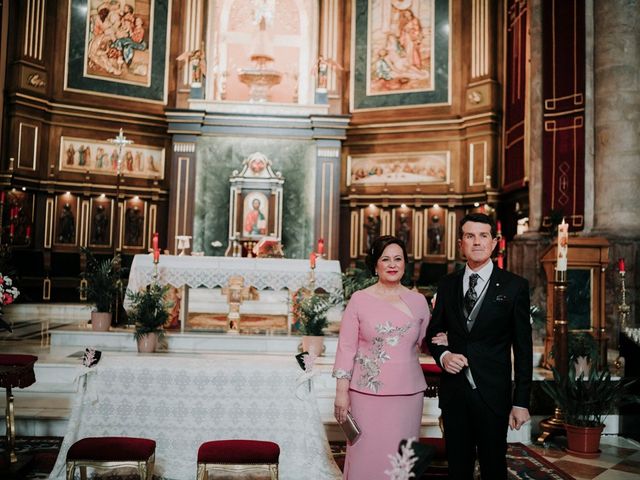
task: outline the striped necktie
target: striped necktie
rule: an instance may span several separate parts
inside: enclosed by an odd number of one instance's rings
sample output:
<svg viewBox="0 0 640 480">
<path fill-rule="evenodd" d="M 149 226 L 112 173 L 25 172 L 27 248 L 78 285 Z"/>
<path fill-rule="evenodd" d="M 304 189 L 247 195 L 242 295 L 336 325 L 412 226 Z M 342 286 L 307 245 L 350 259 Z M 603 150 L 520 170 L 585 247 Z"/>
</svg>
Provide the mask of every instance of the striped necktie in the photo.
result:
<svg viewBox="0 0 640 480">
<path fill-rule="evenodd" d="M 477 273 L 472 273 L 469 277 L 469 287 L 464 297 L 464 306 L 468 314 L 470 314 L 478 298 L 478 294 L 475 290 L 479 276 Z"/>
</svg>

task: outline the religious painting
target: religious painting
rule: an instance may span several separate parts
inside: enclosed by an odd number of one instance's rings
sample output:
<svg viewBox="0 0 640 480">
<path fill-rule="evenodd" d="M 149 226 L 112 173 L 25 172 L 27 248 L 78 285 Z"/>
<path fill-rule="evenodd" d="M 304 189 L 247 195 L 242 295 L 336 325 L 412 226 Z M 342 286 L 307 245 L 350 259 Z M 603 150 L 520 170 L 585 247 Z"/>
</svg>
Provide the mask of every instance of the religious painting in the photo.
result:
<svg viewBox="0 0 640 480">
<path fill-rule="evenodd" d="M 89 247 L 111 247 L 112 243 L 113 207 L 113 200 L 100 195 L 100 197 L 92 198 L 90 202 L 90 220 L 89 243 Z"/>
<path fill-rule="evenodd" d="M 426 227 L 426 243 L 425 256 L 444 256 L 445 252 L 446 236 L 445 238 L 446 215 L 446 210 L 438 206 L 435 206 L 431 208 L 425 209 Z"/>
<path fill-rule="evenodd" d="M 351 111 L 386 108 L 399 108 L 428 104 L 449 104 L 450 40 L 449 36 L 450 14 L 449 0 L 354 0 L 353 5 L 353 33 Z"/>
<path fill-rule="evenodd" d="M 428 0 L 419 2 L 384 0 L 373 0 L 369 5 L 369 25 L 367 43 L 367 95 L 377 95 L 392 92 L 401 93 L 433 90 L 433 66 L 434 0 Z"/>
<path fill-rule="evenodd" d="M 130 177 L 149 179 L 164 179 L 164 162 L 165 150 L 162 148 L 132 144 L 124 148 L 119 153 L 119 147 L 109 142 L 69 137 L 61 137 L 59 161 L 59 171 L 66 171 L 107 175 L 118 175 L 118 164 L 120 163 L 120 173 Z"/>
<path fill-rule="evenodd" d="M 75 246 L 78 241 L 79 226 L 78 223 L 78 205 L 79 199 L 75 196 L 69 193 L 65 193 L 56 197 L 55 208 L 55 212 L 53 221 L 54 225 L 54 244 L 61 246 Z"/>
<path fill-rule="evenodd" d="M 65 88 L 69 90 L 82 90 L 104 95 L 123 96 L 162 103 L 166 100 L 165 77 L 167 62 L 167 43 L 169 0 L 70 0 L 67 30 L 68 42 Z"/>
<path fill-rule="evenodd" d="M 145 243 L 145 230 L 147 211 L 145 202 L 136 197 L 125 202 L 124 225 L 124 239 L 123 248 L 128 249 L 144 249 Z"/>
<path fill-rule="evenodd" d="M 243 203 L 243 229 L 242 233 L 244 237 L 260 237 L 267 235 L 269 212 L 269 203 L 266 193 L 256 191 L 248 193 L 244 198 Z"/>
<path fill-rule="evenodd" d="M 445 184 L 449 182 L 450 171 L 449 152 L 418 152 L 412 153 L 375 154 L 367 155 L 354 155 L 348 157 L 347 186 L 356 185 L 405 185 L 430 183 L 431 184 Z"/>
</svg>

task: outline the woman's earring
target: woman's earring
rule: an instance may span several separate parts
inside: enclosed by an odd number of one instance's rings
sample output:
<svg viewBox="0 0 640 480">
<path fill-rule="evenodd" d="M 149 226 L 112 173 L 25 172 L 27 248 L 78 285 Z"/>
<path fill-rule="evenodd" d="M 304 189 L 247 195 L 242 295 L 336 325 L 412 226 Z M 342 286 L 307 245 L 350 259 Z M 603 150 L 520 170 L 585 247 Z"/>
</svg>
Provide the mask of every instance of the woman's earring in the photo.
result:
<svg viewBox="0 0 640 480">
<path fill-rule="evenodd" d="M 377 270 L 375 271 L 374 272 L 374 276 L 378 276 L 378 274 Z"/>
</svg>

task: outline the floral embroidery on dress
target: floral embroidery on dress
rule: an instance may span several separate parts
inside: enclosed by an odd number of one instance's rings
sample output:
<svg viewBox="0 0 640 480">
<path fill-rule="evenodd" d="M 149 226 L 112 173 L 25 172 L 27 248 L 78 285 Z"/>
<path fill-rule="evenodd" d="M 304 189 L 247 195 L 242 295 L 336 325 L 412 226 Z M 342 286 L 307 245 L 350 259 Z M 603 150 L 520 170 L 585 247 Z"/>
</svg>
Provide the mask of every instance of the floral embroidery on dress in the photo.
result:
<svg viewBox="0 0 640 480">
<path fill-rule="evenodd" d="M 396 346 L 399 342 L 400 338 L 406 334 L 411 327 L 411 322 L 401 327 L 395 327 L 388 321 L 384 324 L 379 324 L 375 327 L 378 334 L 373 340 L 373 345 L 368 356 L 364 354 L 359 350 L 355 359 L 362 367 L 362 375 L 358 382 L 358 386 L 362 388 L 367 388 L 377 394 L 383 384 L 378 378 L 382 364 L 391 358 L 385 349 L 385 345 L 392 347 Z"/>
<path fill-rule="evenodd" d="M 352 376 L 352 371 L 348 371 L 341 369 L 334 369 L 332 373 L 332 376 L 337 379 L 338 379 L 347 378 L 345 379 L 351 380 Z"/>
</svg>

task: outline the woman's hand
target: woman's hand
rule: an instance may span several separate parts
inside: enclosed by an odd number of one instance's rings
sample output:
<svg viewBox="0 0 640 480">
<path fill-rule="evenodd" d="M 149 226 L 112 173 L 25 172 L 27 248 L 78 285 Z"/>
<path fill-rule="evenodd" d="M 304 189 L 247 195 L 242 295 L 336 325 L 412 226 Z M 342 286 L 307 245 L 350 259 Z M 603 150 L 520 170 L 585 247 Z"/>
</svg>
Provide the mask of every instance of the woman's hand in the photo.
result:
<svg viewBox="0 0 640 480">
<path fill-rule="evenodd" d="M 348 411 L 350 406 L 350 402 L 349 398 L 348 391 L 337 391 L 336 394 L 334 406 L 334 415 L 336 419 L 339 423 L 344 423 L 346 420 Z"/>
<path fill-rule="evenodd" d="M 436 336 L 432 338 L 432 343 L 442 346 L 448 346 L 448 337 L 446 333 L 445 332 L 441 332 L 436 335 Z"/>
</svg>

